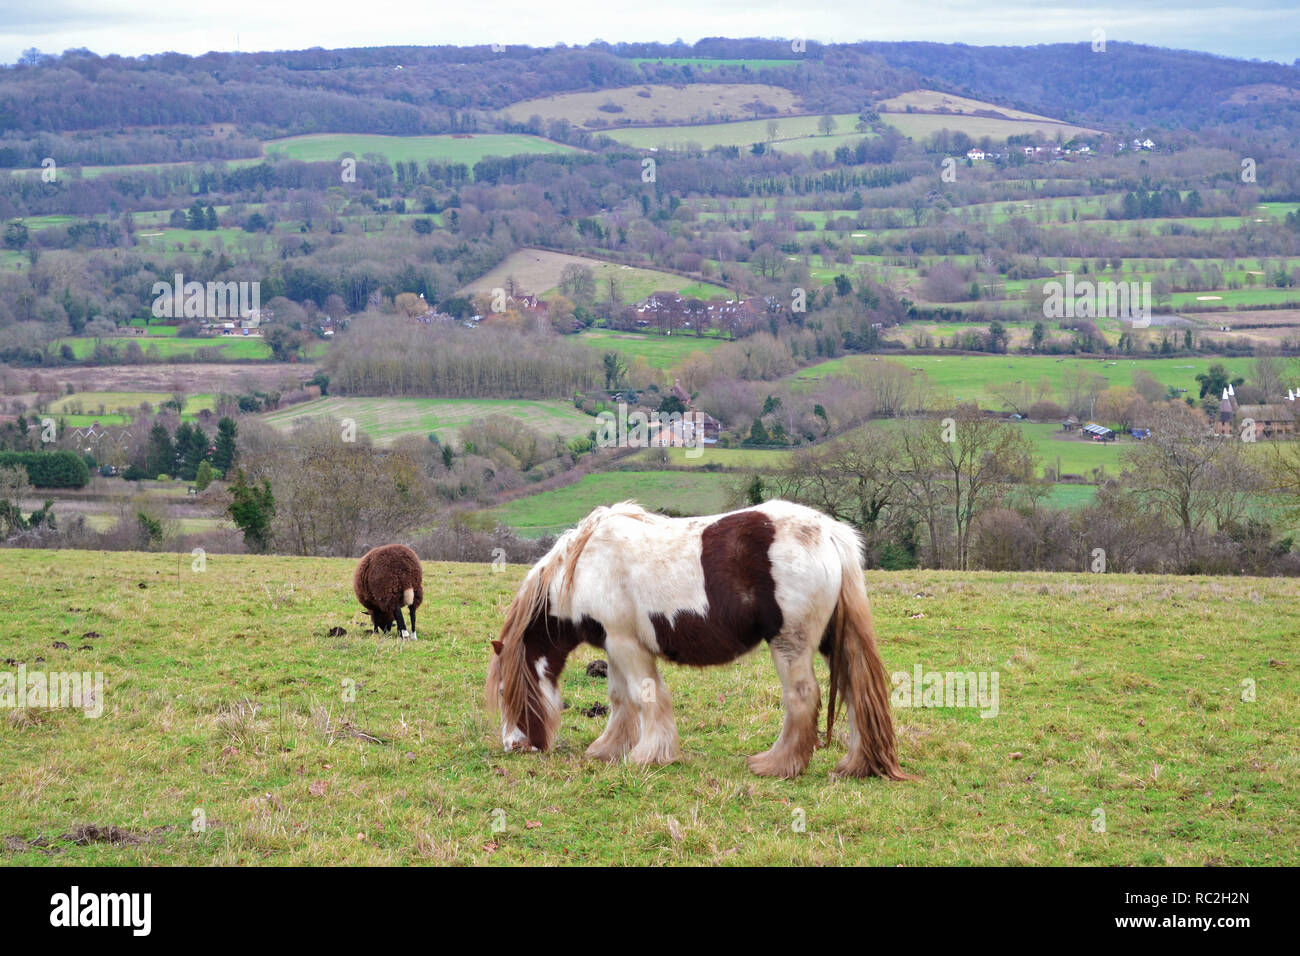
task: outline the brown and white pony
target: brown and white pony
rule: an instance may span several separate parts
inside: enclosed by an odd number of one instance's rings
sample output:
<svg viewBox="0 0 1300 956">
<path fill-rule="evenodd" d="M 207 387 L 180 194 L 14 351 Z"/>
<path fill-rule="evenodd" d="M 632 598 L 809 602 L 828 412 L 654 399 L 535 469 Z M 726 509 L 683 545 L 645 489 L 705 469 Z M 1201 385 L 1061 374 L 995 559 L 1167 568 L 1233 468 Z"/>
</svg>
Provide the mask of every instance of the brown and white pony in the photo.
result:
<svg viewBox="0 0 1300 956">
<path fill-rule="evenodd" d="M 725 664 L 767 641 L 782 684 L 786 712 L 780 736 L 770 750 L 747 758 L 751 772 L 785 779 L 803 773 L 816 746 L 820 692 L 813 660 L 819 650 L 830 663 L 827 743 L 832 739 L 837 694 L 848 707 L 849 750 L 834 770 L 836 776 L 907 778 L 897 760 L 887 675 L 876 645 L 861 565 L 861 542 L 854 529 L 807 507 L 782 501 L 772 502 L 714 517 L 672 518 L 651 514 L 631 502 L 594 510 L 530 570 L 510 606 L 488 670 L 486 692 L 489 708 L 501 714 L 504 749 L 546 751 L 555 743 L 563 703 L 557 684 L 567 657 L 581 642 L 603 648 L 608 660 L 610 715 L 606 730 L 586 749 L 589 756 L 606 760 L 628 759 L 642 765 L 671 763 L 680 755 L 670 696 L 656 668 L 656 658 L 694 666 Z"/>
</svg>

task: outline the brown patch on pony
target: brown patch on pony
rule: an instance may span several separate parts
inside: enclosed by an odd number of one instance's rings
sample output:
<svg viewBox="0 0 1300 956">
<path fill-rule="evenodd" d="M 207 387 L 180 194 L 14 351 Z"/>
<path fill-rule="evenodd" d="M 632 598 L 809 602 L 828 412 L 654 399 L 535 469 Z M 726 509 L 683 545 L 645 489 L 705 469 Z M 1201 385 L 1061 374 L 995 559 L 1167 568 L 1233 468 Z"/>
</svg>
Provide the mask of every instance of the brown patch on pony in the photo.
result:
<svg viewBox="0 0 1300 956">
<path fill-rule="evenodd" d="M 651 619 L 661 654 L 670 661 L 695 666 L 705 666 L 726 663 L 748 652 L 761 641 L 769 641 L 782 630 L 783 616 L 778 603 L 769 552 L 777 531 L 770 517 L 757 511 L 741 511 L 724 517 L 706 526 L 701 535 L 701 564 L 708 607 L 706 614 L 688 610 L 676 612 L 671 621 L 663 614 L 652 614 Z"/>
</svg>

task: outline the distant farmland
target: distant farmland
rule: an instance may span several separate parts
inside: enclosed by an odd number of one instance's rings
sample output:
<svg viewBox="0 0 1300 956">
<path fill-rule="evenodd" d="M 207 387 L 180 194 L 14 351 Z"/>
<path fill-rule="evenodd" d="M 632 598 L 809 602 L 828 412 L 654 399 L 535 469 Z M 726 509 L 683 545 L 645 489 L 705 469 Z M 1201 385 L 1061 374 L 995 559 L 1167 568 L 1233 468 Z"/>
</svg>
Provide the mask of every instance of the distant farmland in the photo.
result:
<svg viewBox="0 0 1300 956">
<path fill-rule="evenodd" d="M 836 126 L 831 137 L 822 136 L 818 127 L 821 116 L 782 116 L 765 119 L 695 125 L 679 125 L 664 127 L 641 127 L 611 130 L 608 135 L 619 142 L 636 147 L 677 150 L 693 144 L 705 149 L 720 146 L 748 147 L 755 143 L 769 141 L 768 122 L 774 123 L 777 131 L 769 144 L 775 149 L 793 152 L 806 152 L 816 148 L 831 150 L 845 137 L 851 137 L 854 141 L 870 134 L 853 131 L 858 119 L 857 114 L 834 114 Z"/>
<path fill-rule="evenodd" d="M 654 333 L 619 332 L 611 330 L 592 328 L 574 338 L 579 344 L 604 352 L 615 351 L 634 358 L 644 358 L 650 366 L 659 369 L 670 369 L 695 352 L 706 352 L 725 341 L 715 336 L 697 336 L 688 332 L 679 332 L 670 336 Z"/>
<path fill-rule="evenodd" d="M 1104 377 L 1108 386 L 1131 387 L 1134 372 L 1143 368 L 1160 383 L 1188 389 L 1194 399 L 1200 391 L 1194 375 L 1207 371 L 1210 364 L 1223 364 L 1231 375 L 1251 375 L 1254 358 L 1225 358 L 1217 356 L 1174 359 L 1084 359 L 1073 356 L 954 355 L 950 356 L 907 355 L 894 360 L 896 364 L 926 373 L 931 387 L 950 393 L 952 400 L 977 401 L 995 409 L 1000 405 L 989 389 L 992 385 L 1022 381 L 1033 386 L 1046 376 L 1054 390 L 1060 391 L 1064 372 L 1078 370 Z M 833 359 L 795 372 L 794 379 L 809 383 L 844 371 L 846 359 Z"/>
<path fill-rule="evenodd" d="M 355 421 L 358 431 L 366 433 L 376 444 L 387 444 L 401 436 L 410 434 L 425 436 L 432 432 L 444 441 L 457 441 L 460 428 L 494 414 L 506 415 L 520 420 L 545 434 L 558 434 L 566 438 L 585 435 L 596 426 L 595 419 L 576 410 L 571 403 L 562 401 L 406 398 L 351 398 L 327 397 L 266 414 L 264 419 L 274 427 L 288 431 L 297 421 L 320 420 L 339 422 L 347 418 Z"/>
<path fill-rule="evenodd" d="M 596 284 L 596 299 L 608 301 L 608 282 L 612 277 L 617 282 L 621 302 L 628 303 L 638 301 L 656 291 L 675 291 L 700 298 L 733 295 L 726 288 L 672 273 L 609 262 L 604 260 L 536 249 L 526 248 L 513 253 L 500 265 L 462 289 L 461 294 L 470 294 L 505 287 L 508 279 L 513 278 L 522 292 L 543 295 L 553 292 L 559 286 L 564 268 L 572 264 L 586 266 L 592 270 Z"/>
<path fill-rule="evenodd" d="M 1073 125 L 1051 118 L 986 102 L 930 90 L 916 90 L 884 100 L 879 104 L 884 122 L 910 137 L 919 140 L 943 129 L 962 132 L 976 140 L 988 136 L 995 140 L 1004 140 L 1012 135 L 1031 134 L 1042 139 L 1052 139 L 1059 132 L 1067 139 L 1082 135 L 1096 135 L 1097 130 Z"/>
<path fill-rule="evenodd" d="M 432 161 L 443 163 L 461 163 L 471 166 L 489 156 L 507 156 L 525 154 L 547 154 L 577 152 L 575 148 L 534 136 L 522 134 L 491 134 L 416 136 L 396 136 L 328 133 L 299 136 L 269 141 L 265 145 L 268 155 L 279 155 L 307 162 L 334 161 L 347 154 L 359 159 L 368 153 L 380 154 L 391 162 Z"/>
<path fill-rule="evenodd" d="M 560 118 L 593 129 L 619 125 L 680 123 L 759 118 L 764 112 L 752 104 L 761 103 L 781 114 L 799 113 L 797 94 L 786 88 L 763 84 L 707 84 L 630 86 L 589 92 L 569 93 L 518 102 L 502 111 L 514 122 L 525 122 L 537 115 L 545 122 Z"/>
</svg>

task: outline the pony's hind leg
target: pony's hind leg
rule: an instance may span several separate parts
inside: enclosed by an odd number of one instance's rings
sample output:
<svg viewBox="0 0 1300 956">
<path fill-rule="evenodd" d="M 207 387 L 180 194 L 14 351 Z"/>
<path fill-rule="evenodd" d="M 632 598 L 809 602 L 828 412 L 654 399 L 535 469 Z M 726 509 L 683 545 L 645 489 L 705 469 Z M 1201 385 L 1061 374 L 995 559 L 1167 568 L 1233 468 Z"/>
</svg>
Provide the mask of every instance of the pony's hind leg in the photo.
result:
<svg viewBox="0 0 1300 956">
<path fill-rule="evenodd" d="M 616 656 L 610 653 L 607 679 L 610 714 L 605 730 L 585 751 L 588 757 L 607 761 L 619 760 L 636 744 L 639 734 L 639 710 L 629 697 L 626 675 Z"/>
<path fill-rule="evenodd" d="M 782 685 L 785 714 L 781 734 L 770 750 L 748 757 L 748 767 L 756 775 L 791 778 L 802 774 L 809 763 L 817 742 L 817 720 L 820 703 L 820 691 L 813 667 L 813 647 L 778 636 L 772 641 L 771 651 Z"/>
</svg>

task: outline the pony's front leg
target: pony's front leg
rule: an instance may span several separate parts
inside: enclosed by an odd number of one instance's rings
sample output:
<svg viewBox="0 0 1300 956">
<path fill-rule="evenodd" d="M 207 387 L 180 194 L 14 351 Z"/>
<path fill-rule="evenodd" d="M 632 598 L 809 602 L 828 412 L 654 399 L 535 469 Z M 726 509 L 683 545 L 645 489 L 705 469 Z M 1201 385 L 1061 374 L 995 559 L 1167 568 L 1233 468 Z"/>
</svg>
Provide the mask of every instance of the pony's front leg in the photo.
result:
<svg viewBox="0 0 1300 956">
<path fill-rule="evenodd" d="M 587 756 L 606 761 L 620 760 L 636 744 L 639 733 L 639 711 L 629 698 L 625 674 L 612 655 L 609 655 L 609 665 L 607 677 L 610 714 L 605 730 L 586 750 Z"/>
<path fill-rule="evenodd" d="M 811 646 L 803 647 L 779 637 L 772 641 L 771 650 L 782 684 L 785 715 L 781 734 L 771 749 L 748 758 L 748 767 L 754 774 L 790 779 L 802 774 L 809 763 L 817 742 L 817 718 L 820 705 L 820 692 L 813 665 Z"/>
<path fill-rule="evenodd" d="M 621 693 L 627 724 L 622 724 L 623 716 L 619 714 L 619 728 L 628 727 L 616 741 L 628 740 L 633 746 L 626 756 L 632 762 L 643 765 L 669 764 L 679 757 L 678 737 L 672 713 L 670 696 L 656 668 L 654 655 L 638 639 L 607 637 L 605 647 L 610 669 L 609 674 L 611 702 L 616 702 L 615 687 Z M 611 715 L 611 730 L 615 727 L 615 716 Z"/>
<path fill-rule="evenodd" d="M 643 765 L 662 765 L 672 763 L 680 756 L 678 735 L 673 716 L 669 691 L 657 671 L 653 656 L 645 652 L 644 667 L 638 671 L 632 688 L 640 714 L 640 739 L 628 755 L 630 761 Z"/>
</svg>

